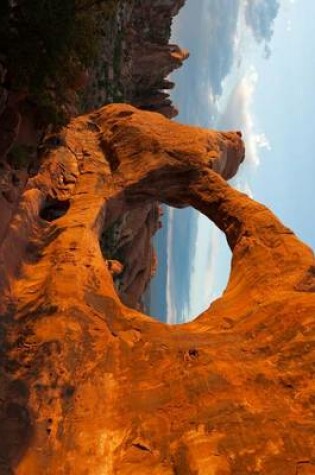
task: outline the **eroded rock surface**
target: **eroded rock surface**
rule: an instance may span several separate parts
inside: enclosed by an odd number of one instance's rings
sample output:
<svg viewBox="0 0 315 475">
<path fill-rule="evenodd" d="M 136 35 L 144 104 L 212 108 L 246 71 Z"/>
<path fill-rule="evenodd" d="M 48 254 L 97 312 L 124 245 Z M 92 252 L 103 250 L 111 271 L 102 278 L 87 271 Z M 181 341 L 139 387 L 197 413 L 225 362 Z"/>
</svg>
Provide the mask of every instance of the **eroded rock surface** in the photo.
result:
<svg viewBox="0 0 315 475">
<path fill-rule="evenodd" d="M 289 475 L 314 474 L 315 460 L 314 335 L 315 331 L 314 254 L 265 207 L 230 187 L 216 171 L 226 178 L 245 156 L 240 134 L 208 131 L 172 123 L 158 114 L 138 111 L 130 106 L 116 105 L 74 120 L 64 130 L 56 147 L 47 147 L 41 169 L 29 183 L 1 246 L 1 376 L 0 473 L 21 475 L 90 474 L 241 475 L 248 474 Z M 105 228 L 115 221 L 116 215 L 158 201 L 181 207 L 191 205 L 213 220 L 225 233 L 233 254 L 231 274 L 225 293 L 193 322 L 185 325 L 167 326 L 122 304 L 114 288 L 111 272 L 101 251 L 100 240 Z"/>
</svg>

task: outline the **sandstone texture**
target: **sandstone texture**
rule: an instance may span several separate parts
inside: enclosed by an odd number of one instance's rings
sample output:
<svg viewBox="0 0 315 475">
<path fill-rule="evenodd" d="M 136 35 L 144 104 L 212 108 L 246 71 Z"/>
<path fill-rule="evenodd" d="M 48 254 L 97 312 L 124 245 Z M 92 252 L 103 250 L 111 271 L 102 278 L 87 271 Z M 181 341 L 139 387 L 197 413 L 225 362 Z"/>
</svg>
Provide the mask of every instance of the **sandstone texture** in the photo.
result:
<svg viewBox="0 0 315 475">
<path fill-rule="evenodd" d="M 0 250 L 1 313 L 0 473 L 22 475 L 112 475 L 246 475 L 312 475 L 315 469 L 315 398 L 314 375 L 315 266 L 313 253 L 265 207 L 230 187 L 225 181 L 244 159 L 244 147 L 239 133 L 209 131 L 172 123 L 159 114 L 138 110 L 128 105 L 110 105 L 92 114 L 75 119 L 44 147 L 41 168 L 29 181 L 3 237 Z M 213 221 L 225 234 L 233 255 L 230 279 L 224 294 L 191 323 L 177 326 L 165 325 L 122 303 L 112 278 L 125 272 L 102 246 L 102 235 L 123 216 L 135 236 L 138 207 L 145 207 L 149 216 L 158 201 L 180 207 L 193 206 Z"/>
</svg>

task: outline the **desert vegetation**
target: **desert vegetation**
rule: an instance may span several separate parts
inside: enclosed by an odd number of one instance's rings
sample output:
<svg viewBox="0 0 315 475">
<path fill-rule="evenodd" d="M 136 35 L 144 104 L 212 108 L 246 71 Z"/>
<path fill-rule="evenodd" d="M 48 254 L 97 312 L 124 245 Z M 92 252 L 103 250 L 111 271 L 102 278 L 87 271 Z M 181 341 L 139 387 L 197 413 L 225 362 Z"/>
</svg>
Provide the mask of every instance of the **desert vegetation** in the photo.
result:
<svg viewBox="0 0 315 475">
<path fill-rule="evenodd" d="M 41 110 L 41 115 L 46 121 L 54 123 L 64 122 L 65 116 L 65 109 L 64 105 L 68 100 L 69 91 L 73 91 L 80 87 L 80 81 L 88 68 L 93 64 L 98 54 L 103 31 L 102 24 L 114 14 L 119 0 L 19 0 L 15 2 L 11 0 L 1 1 L 0 12 L 1 21 L 0 26 L 1 59 L 7 70 L 6 85 L 11 90 L 15 90 L 28 96 Z"/>
</svg>

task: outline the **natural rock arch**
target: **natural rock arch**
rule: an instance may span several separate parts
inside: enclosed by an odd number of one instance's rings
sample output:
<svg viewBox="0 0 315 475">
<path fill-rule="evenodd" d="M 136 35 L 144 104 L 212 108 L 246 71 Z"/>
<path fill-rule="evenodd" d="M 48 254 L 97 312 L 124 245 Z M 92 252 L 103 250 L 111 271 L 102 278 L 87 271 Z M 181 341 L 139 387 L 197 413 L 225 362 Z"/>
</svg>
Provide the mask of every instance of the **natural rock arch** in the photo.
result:
<svg viewBox="0 0 315 475">
<path fill-rule="evenodd" d="M 61 132 L 60 146 L 46 150 L 38 175 L 31 179 L 1 247 L 1 331 L 3 358 L 0 436 L 6 442 L 0 452 L 3 473 L 30 474 L 206 474 L 259 474 L 290 475 L 314 473 L 315 445 L 313 358 L 314 342 L 314 260 L 312 252 L 266 208 L 233 189 L 215 171 L 227 178 L 234 174 L 245 153 L 240 134 L 214 132 L 172 123 L 157 114 L 139 111 L 127 105 L 111 105 L 92 114 L 75 119 Z M 99 240 L 106 218 L 108 200 L 115 200 L 115 211 L 154 199 L 177 206 L 192 205 L 211 219 L 224 231 L 233 254 L 231 274 L 226 292 L 192 323 L 176 326 L 165 325 L 121 304 L 100 250 Z M 51 223 L 40 218 L 40 211 L 49 200 L 70 202 L 69 210 Z"/>
</svg>

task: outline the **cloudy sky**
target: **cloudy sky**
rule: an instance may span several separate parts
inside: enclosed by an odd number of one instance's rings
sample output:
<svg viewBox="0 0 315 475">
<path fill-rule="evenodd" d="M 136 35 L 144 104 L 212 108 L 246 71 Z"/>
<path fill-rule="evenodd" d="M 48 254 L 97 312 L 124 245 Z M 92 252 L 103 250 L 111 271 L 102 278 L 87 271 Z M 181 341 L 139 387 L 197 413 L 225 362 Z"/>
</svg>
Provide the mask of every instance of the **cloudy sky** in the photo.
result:
<svg viewBox="0 0 315 475">
<path fill-rule="evenodd" d="M 179 121 L 214 128 L 242 130 L 246 141 L 246 160 L 237 176 L 233 181 L 233 185 L 267 205 L 306 242 L 314 248 L 315 244 L 314 208 L 315 198 L 315 167 L 314 144 L 315 98 L 315 32 L 312 24 L 315 14 L 315 1 L 310 0 L 188 0 L 173 25 L 173 41 L 190 50 L 191 56 L 184 66 L 172 76 L 176 83 L 174 99 L 180 109 Z M 184 321 L 193 317 L 208 307 L 209 303 L 222 292 L 227 280 L 230 263 L 230 254 L 223 235 L 202 216 L 191 210 L 169 210 L 166 214 L 164 241 L 164 273 L 158 285 L 159 293 L 163 287 L 163 279 L 167 282 L 163 308 L 169 322 Z M 156 309 L 156 314 L 163 311 Z"/>
</svg>

